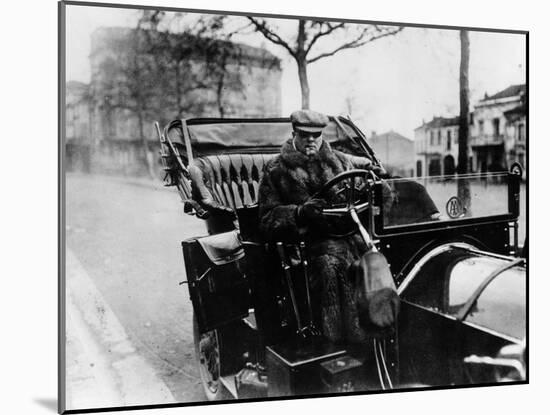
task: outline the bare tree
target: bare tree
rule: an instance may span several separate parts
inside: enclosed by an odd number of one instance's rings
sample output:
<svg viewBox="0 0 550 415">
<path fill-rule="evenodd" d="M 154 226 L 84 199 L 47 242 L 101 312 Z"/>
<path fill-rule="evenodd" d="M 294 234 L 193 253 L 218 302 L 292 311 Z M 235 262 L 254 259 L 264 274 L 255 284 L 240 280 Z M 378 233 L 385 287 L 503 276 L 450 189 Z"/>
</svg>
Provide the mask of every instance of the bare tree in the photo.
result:
<svg viewBox="0 0 550 415">
<path fill-rule="evenodd" d="M 163 74 L 159 69 L 154 59 L 146 53 L 146 43 L 144 39 L 145 32 L 141 29 L 137 28 L 127 32 L 126 36 L 112 37 L 108 40 L 109 48 L 113 55 L 100 63 L 100 71 L 106 75 L 102 78 L 100 87 L 105 93 L 103 106 L 107 117 L 111 135 L 116 135 L 112 121 L 114 111 L 129 112 L 135 116 L 137 120 L 138 137 L 142 144 L 143 163 L 149 173 L 154 176 L 152 153 L 149 151 L 145 125 L 159 110 L 159 101 L 158 97 L 161 92 L 159 86 L 163 81 Z"/>
<path fill-rule="evenodd" d="M 100 63 L 100 71 L 109 75 L 103 78 L 101 88 L 106 92 L 104 106 L 111 135 L 115 135 L 114 127 L 115 111 L 136 120 L 136 134 L 140 141 L 143 164 L 150 175 L 155 177 L 156 165 L 148 129 L 154 119 L 162 123 L 176 117 L 187 117 L 191 115 L 203 115 L 208 107 L 213 107 L 222 117 L 224 113 L 224 94 L 231 89 L 240 91 L 239 74 L 230 65 L 238 61 L 240 56 L 234 44 L 224 39 L 219 33 L 223 28 L 222 17 L 200 20 L 180 33 L 158 30 L 159 23 L 165 18 L 163 12 L 153 11 L 145 11 L 138 20 L 136 27 L 128 30 L 124 36 L 115 36 L 108 39 L 109 48 L 114 55 Z M 194 99 L 194 94 L 201 90 L 201 99 Z"/>
<path fill-rule="evenodd" d="M 469 172 L 468 154 L 470 146 L 469 139 L 469 69 L 470 47 L 469 34 L 467 30 L 460 30 L 460 48 L 461 52 L 460 57 L 459 88 L 460 109 L 459 116 L 459 127 L 458 160 L 457 173 L 459 174 L 458 185 L 458 196 L 462 203 L 467 215 L 471 214 L 470 210 L 471 204 L 470 184 L 468 179 L 460 176 Z"/>
<path fill-rule="evenodd" d="M 250 23 L 256 31 L 260 33 L 269 41 L 285 49 L 296 62 L 301 89 L 302 101 L 302 108 L 309 109 L 310 91 L 307 69 L 308 65 L 336 54 L 344 50 L 356 48 L 384 37 L 394 35 L 404 28 L 399 26 L 382 26 L 373 24 L 361 25 L 346 23 L 330 22 L 299 19 L 296 35 L 293 39 L 284 39 L 282 35 L 264 19 L 253 17 L 248 17 Z M 344 34 L 349 36 L 336 45 L 329 46 L 325 52 L 313 52 L 313 48 L 321 39 L 332 37 L 338 34 Z"/>
<path fill-rule="evenodd" d="M 189 94 L 198 91 L 213 92 L 215 98 L 213 104 L 221 118 L 225 115 L 225 95 L 227 91 L 239 92 L 243 89 L 239 71 L 233 65 L 239 66 L 241 62 L 241 51 L 238 45 L 231 42 L 231 37 L 235 34 L 225 29 L 226 15 L 206 15 L 192 21 L 186 21 L 187 13 L 168 13 L 161 11 L 144 11 L 140 19 L 140 26 L 146 29 L 151 46 L 155 48 L 156 55 L 161 57 L 163 66 L 173 80 L 172 85 L 174 92 L 166 96 L 176 108 L 178 118 L 192 113 L 204 113 L 206 103 L 202 100 L 188 100 Z M 159 26 L 163 24 L 180 25 L 180 33 L 174 33 L 168 30 L 161 30 Z"/>
<path fill-rule="evenodd" d="M 180 19 L 184 16 L 157 11 L 142 11 L 134 29 L 122 29 L 104 40 L 108 55 L 99 61 L 98 73 L 102 73 L 95 85 L 94 93 L 101 98 L 104 120 L 110 136 L 117 136 L 116 121 L 122 117 L 131 122 L 126 126 L 135 125 L 132 131 L 124 132 L 139 139 L 142 162 L 150 175 L 155 176 L 155 154 L 151 146 L 152 121 L 157 120 L 162 124 L 172 119 L 206 114 L 215 111 L 223 118 L 227 104 L 226 93 L 242 93 L 242 84 L 240 80 L 240 48 L 230 41 L 224 27 L 224 16 L 205 16 L 184 25 L 175 31 L 158 29 L 162 21 Z"/>
<path fill-rule="evenodd" d="M 238 45 L 229 41 L 233 34 L 228 34 L 224 40 L 220 40 L 216 38 L 208 38 L 204 48 L 204 55 L 205 69 L 204 74 L 208 88 L 212 89 L 215 93 L 216 106 L 219 116 L 223 118 L 226 114 L 226 93 L 231 92 L 234 94 L 242 94 L 243 88 L 243 80 L 239 69 L 243 64 L 242 50 Z"/>
</svg>

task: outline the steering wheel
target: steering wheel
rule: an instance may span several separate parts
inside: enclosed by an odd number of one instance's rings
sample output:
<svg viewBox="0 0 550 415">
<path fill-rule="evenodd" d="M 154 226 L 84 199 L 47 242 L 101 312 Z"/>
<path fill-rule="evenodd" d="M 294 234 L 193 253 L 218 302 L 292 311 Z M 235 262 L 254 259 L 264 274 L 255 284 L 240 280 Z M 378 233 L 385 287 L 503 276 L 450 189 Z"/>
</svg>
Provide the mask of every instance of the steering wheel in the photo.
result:
<svg viewBox="0 0 550 415">
<path fill-rule="evenodd" d="M 368 185 L 368 180 L 376 180 L 376 176 L 371 170 L 357 169 L 352 169 L 339 174 L 330 180 L 317 192 L 308 199 L 320 198 L 323 199 L 328 203 L 327 207 L 323 209 L 323 213 L 326 217 L 345 218 L 351 218 L 351 214 L 358 214 L 366 210 L 369 206 L 368 194 L 365 191 Z M 344 233 L 337 233 L 329 229 L 328 236 L 339 237 L 346 237 L 358 231 L 354 222 L 353 229 Z M 336 221 L 341 225 L 347 226 L 341 221 Z"/>
</svg>

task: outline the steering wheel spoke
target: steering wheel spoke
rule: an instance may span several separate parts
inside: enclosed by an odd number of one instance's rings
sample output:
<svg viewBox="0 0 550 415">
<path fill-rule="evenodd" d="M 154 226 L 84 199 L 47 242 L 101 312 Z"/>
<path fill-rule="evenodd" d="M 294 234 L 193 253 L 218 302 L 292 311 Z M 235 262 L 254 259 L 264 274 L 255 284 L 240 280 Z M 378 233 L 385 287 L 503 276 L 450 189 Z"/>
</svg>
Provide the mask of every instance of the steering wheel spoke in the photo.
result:
<svg viewBox="0 0 550 415">
<path fill-rule="evenodd" d="M 355 184 L 355 177 L 349 177 L 346 184 L 348 189 L 347 194 L 347 201 L 348 207 L 354 206 L 353 205 L 355 201 L 355 189 L 356 191 Z"/>
<path fill-rule="evenodd" d="M 323 209 L 323 214 L 324 214 L 328 216 L 340 217 L 344 215 L 349 213 L 349 208 L 347 207 L 340 207 L 338 208 L 327 208 Z"/>
<path fill-rule="evenodd" d="M 369 206 L 369 202 L 365 202 L 363 203 L 362 203 L 355 205 L 355 209 L 357 213 L 360 213 L 366 210 Z"/>
<path fill-rule="evenodd" d="M 326 200 L 328 204 L 323 210 L 323 214 L 328 217 L 337 218 L 350 218 L 350 213 L 353 209 L 357 213 L 364 212 L 369 206 L 369 198 L 367 192 L 369 187 L 368 180 L 373 177 L 372 172 L 367 170 L 357 169 L 353 169 L 339 174 L 327 182 L 312 198 L 321 198 Z M 329 231 L 330 235 L 338 237 L 347 236 L 357 231 L 354 225 L 354 230 L 343 230 L 343 233 L 339 234 Z M 343 227 L 348 227 L 348 224 Z"/>
</svg>

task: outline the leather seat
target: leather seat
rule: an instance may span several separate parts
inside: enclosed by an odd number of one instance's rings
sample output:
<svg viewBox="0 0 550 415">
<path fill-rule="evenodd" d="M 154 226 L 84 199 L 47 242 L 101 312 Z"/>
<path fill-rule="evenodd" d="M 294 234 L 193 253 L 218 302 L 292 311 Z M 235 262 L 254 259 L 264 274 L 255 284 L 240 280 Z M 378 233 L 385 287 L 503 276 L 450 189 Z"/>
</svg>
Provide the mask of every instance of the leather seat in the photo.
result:
<svg viewBox="0 0 550 415">
<path fill-rule="evenodd" d="M 237 209 L 253 206 L 258 203 L 258 195 L 259 185 L 264 167 L 276 154 L 220 154 L 222 155 L 205 156 L 194 159 L 189 168 L 193 189 L 193 198 L 207 211 L 211 214 L 235 214 Z"/>
<path fill-rule="evenodd" d="M 200 217 L 206 220 L 208 232 L 212 234 L 240 229 L 242 236 L 247 240 L 255 240 L 259 239 L 257 209 L 259 186 L 266 164 L 279 153 L 239 153 L 237 154 L 221 154 L 197 157 L 190 164 L 188 168 L 192 183 L 192 197 L 208 215 Z M 347 155 L 353 165 L 357 168 L 363 168 L 372 162 L 367 158 Z"/>
</svg>

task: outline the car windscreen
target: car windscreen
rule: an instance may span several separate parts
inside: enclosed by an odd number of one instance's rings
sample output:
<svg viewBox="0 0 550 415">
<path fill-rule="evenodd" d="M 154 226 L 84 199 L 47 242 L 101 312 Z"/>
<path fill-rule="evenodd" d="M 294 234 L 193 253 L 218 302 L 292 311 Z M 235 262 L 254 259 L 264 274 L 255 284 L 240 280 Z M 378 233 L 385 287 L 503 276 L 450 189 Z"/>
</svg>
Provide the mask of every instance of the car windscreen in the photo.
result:
<svg viewBox="0 0 550 415">
<path fill-rule="evenodd" d="M 385 229 L 389 228 L 433 222 L 451 222 L 463 219 L 491 217 L 510 214 L 509 191 L 509 174 L 506 172 L 495 173 L 441 176 L 435 176 L 404 178 L 394 178 L 385 180 L 384 187 L 383 225 Z"/>
</svg>

